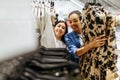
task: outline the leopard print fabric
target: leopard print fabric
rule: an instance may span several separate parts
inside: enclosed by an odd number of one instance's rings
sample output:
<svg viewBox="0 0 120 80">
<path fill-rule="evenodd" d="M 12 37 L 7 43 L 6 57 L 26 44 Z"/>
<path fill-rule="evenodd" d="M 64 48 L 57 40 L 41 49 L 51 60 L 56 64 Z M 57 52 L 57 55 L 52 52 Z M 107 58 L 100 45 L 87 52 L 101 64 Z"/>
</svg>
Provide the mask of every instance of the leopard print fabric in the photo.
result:
<svg viewBox="0 0 120 80">
<path fill-rule="evenodd" d="M 86 3 L 86 4 L 83 10 L 82 15 L 82 21 L 81 19 L 83 34 L 83 39 L 85 43 L 86 44 L 93 40 L 93 38 L 94 38 L 102 34 L 103 34 L 108 37 L 108 40 L 107 40 L 105 45 L 88 51 L 88 52 L 80 57 L 80 61 L 81 73 L 82 80 L 106 80 L 106 73 L 107 69 L 109 69 L 114 72 L 117 70 L 116 64 L 117 60 L 117 55 L 116 50 L 117 46 L 116 46 L 114 24 L 113 16 L 99 4 L 90 3 Z"/>
</svg>

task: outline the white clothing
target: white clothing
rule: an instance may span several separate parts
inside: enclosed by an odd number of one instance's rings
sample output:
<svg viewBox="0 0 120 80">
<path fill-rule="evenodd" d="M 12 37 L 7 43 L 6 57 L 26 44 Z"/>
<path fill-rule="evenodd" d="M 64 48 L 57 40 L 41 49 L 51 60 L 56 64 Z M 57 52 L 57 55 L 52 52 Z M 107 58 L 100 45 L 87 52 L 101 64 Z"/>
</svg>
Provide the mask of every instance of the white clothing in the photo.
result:
<svg viewBox="0 0 120 80">
<path fill-rule="evenodd" d="M 78 34 L 81 46 L 83 46 L 84 45 L 82 35 L 80 34 Z"/>
<path fill-rule="evenodd" d="M 56 47 L 59 48 L 65 48 L 67 46 L 60 40 L 56 40 Z"/>
<path fill-rule="evenodd" d="M 52 16 L 50 14 L 46 14 L 47 18 L 46 16 L 47 20 L 46 18 L 47 22 L 46 20 L 46 26 L 44 31 L 41 37 L 41 41 L 40 39 L 41 43 L 41 46 L 43 46 L 47 48 L 64 48 L 67 46 L 61 41 L 56 39 L 53 28 L 50 16 Z"/>
<path fill-rule="evenodd" d="M 51 15 L 48 13 L 46 13 L 46 19 L 47 17 L 46 21 L 47 19 L 45 29 L 41 37 L 41 41 L 40 39 L 41 43 L 41 46 L 43 46 L 47 48 L 55 48 L 56 46 L 56 39 L 54 33 L 52 24 L 51 19 Z"/>
</svg>

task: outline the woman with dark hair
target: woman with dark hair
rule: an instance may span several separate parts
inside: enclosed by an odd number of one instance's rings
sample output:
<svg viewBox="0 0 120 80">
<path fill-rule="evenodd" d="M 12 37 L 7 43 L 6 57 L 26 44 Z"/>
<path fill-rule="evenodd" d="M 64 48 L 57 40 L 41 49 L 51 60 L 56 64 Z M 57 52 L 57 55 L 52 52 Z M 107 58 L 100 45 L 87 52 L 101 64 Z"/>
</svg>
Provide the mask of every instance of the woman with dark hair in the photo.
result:
<svg viewBox="0 0 120 80">
<path fill-rule="evenodd" d="M 68 34 L 68 30 L 67 23 L 64 21 L 57 21 L 56 24 L 55 22 L 54 31 L 56 39 L 56 47 L 62 48 L 60 47 L 65 48 L 66 47 L 64 37 L 67 32 Z"/>
<path fill-rule="evenodd" d="M 65 40 L 68 50 L 71 55 L 71 60 L 76 61 L 74 62 L 79 63 L 79 57 L 87 52 L 91 49 L 102 46 L 104 45 L 107 39 L 108 38 L 102 38 L 106 36 L 101 35 L 95 38 L 89 43 L 85 45 L 84 44 L 83 40 L 82 39 L 82 31 L 81 20 L 80 22 L 81 18 L 81 12 L 77 10 L 76 10 L 72 12 L 68 15 L 68 19 L 70 23 L 70 27 L 74 30 L 73 31 L 65 35 Z"/>
</svg>

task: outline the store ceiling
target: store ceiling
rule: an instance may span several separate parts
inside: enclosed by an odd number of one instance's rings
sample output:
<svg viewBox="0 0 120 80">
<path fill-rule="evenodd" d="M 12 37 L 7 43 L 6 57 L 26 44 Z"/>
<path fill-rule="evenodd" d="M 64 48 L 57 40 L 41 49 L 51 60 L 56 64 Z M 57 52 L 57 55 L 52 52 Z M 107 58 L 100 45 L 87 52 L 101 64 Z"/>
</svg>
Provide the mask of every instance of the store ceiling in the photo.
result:
<svg viewBox="0 0 120 80">
<path fill-rule="evenodd" d="M 58 15 L 59 13 L 59 16 L 63 17 L 61 18 L 66 18 L 69 13 L 74 10 L 77 10 L 82 11 L 82 9 L 84 5 L 84 4 L 79 1 L 69 0 L 56 0 L 55 3 L 55 10 Z"/>
<path fill-rule="evenodd" d="M 55 9 L 58 14 L 62 17 L 64 18 L 67 17 L 68 13 L 69 13 L 74 10 L 77 10 L 82 11 L 83 8 L 85 3 L 89 2 L 93 2 L 96 1 L 96 3 L 100 3 L 103 7 L 109 11 L 114 15 L 120 15 L 120 8 L 119 3 L 120 5 L 120 0 L 55 0 Z"/>
</svg>

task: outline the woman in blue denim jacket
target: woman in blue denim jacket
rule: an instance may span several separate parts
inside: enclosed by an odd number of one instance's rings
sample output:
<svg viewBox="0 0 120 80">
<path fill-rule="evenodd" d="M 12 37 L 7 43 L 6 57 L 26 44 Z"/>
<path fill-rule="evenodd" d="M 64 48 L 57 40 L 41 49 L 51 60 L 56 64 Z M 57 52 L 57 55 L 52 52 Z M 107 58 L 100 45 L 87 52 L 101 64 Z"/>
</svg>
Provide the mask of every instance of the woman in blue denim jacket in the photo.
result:
<svg viewBox="0 0 120 80">
<path fill-rule="evenodd" d="M 70 25 L 73 30 L 73 31 L 66 34 L 64 38 L 65 38 L 65 42 L 67 46 L 69 52 L 71 56 L 71 60 L 76 62 L 79 63 L 79 56 L 83 55 L 85 53 L 91 49 L 94 48 L 99 47 L 104 45 L 107 39 L 107 38 L 104 37 L 104 35 L 101 35 L 93 39 L 94 40 L 86 45 L 82 44 L 84 43 L 82 40 L 82 34 L 81 36 L 82 32 L 82 29 L 80 19 L 81 21 L 81 13 L 77 10 L 72 12 L 68 15 L 68 17 L 70 24 Z M 105 38 L 102 38 L 103 37 Z"/>
</svg>

